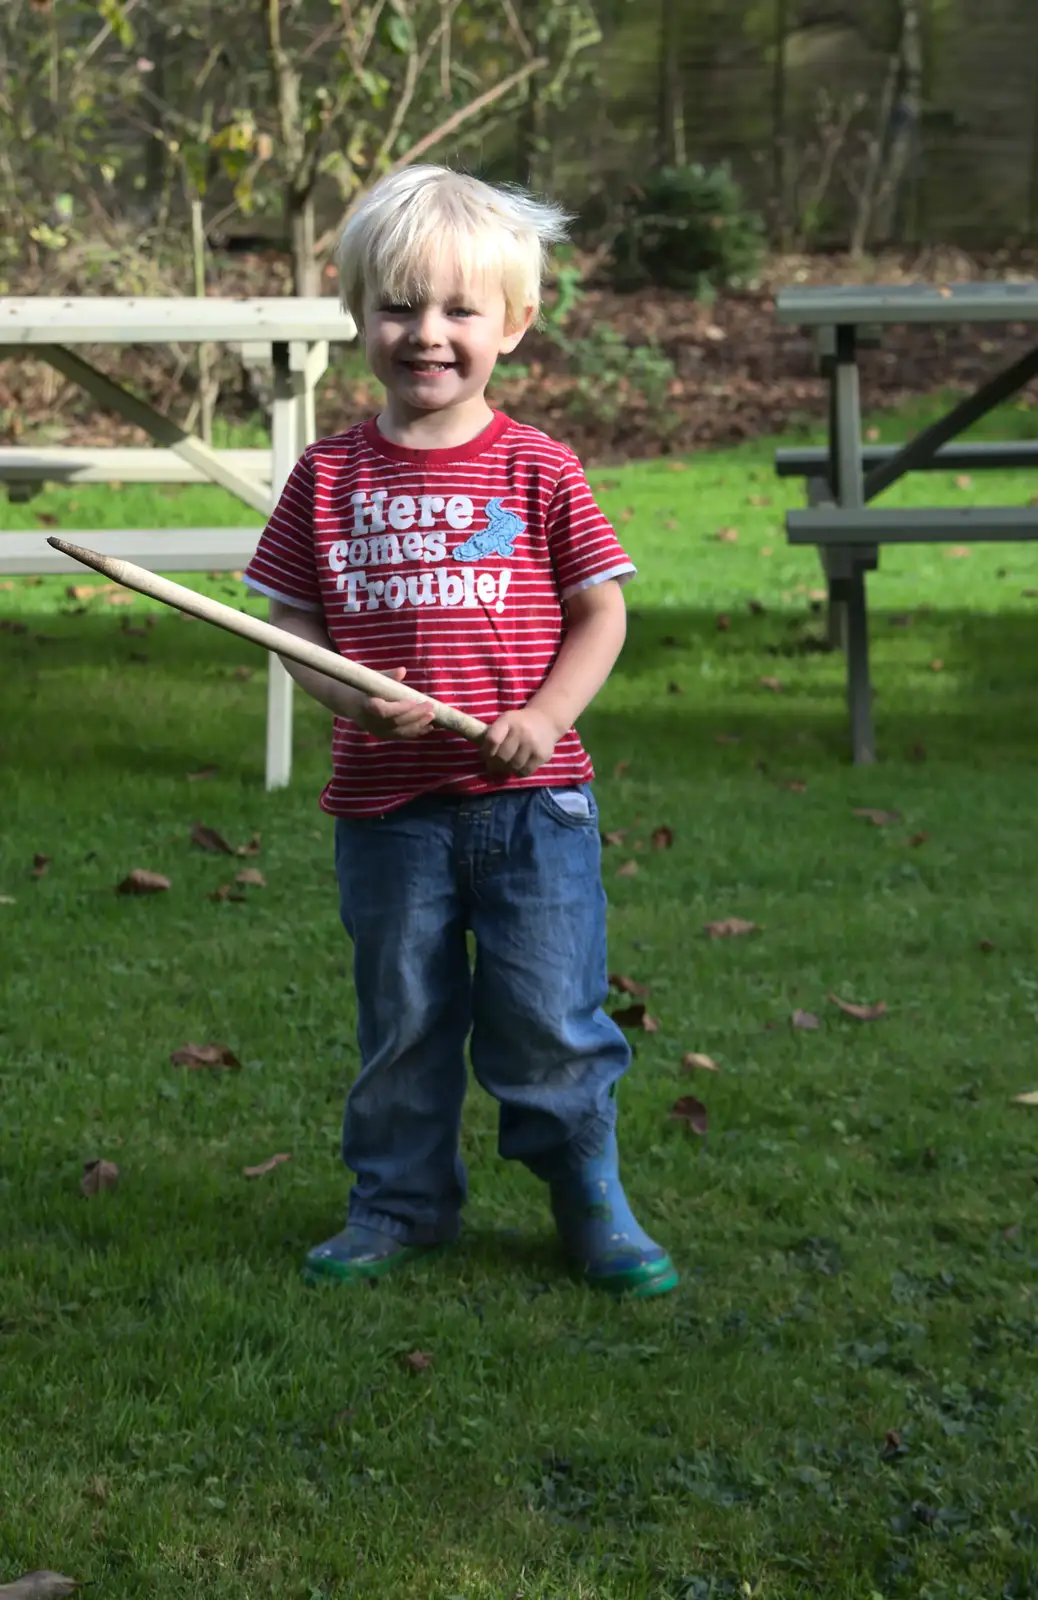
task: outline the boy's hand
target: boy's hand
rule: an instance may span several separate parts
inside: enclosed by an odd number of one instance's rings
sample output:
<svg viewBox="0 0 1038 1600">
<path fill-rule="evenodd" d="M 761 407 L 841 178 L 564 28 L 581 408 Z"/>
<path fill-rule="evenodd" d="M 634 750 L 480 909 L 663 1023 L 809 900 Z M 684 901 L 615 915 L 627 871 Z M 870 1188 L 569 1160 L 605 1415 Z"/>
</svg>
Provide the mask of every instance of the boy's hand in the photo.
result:
<svg viewBox="0 0 1038 1600">
<path fill-rule="evenodd" d="M 433 712 L 427 702 L 398 701 L 361 695 L 357 697 L 357 704 L 347 715 L 367 733 L 377 738 L 388 740 L 416 739 L 428 733 L 433 724 Z M 394 669 L 385 675 L 400 681 L 406 676 L 406 668 Z"/>
<path fill-rule="evenodd" d="M 483 738 L 482 745 L 488 770 L 494 773 L 512 773 L 528 778 L 550 759 L 562 732 L 548 716 L 533 708 L 527 707 L 505 713 L 492 724 Z"/>
</svg>

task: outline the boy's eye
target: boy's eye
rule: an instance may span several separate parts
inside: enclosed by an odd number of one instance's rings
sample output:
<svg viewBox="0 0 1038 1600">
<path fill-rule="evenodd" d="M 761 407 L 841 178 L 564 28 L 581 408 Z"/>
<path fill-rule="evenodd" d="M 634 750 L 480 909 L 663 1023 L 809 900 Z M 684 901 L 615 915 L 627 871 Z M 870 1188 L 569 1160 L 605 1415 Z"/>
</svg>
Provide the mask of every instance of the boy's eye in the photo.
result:
<svg viewBox="0 0 1038 1600">
<path fill-rule="evenodd" d="M 450 316 L 466 318 L 478 315 L 472 308 L 462 307 L 455 307 L 450 310 Z"/>
</svg>

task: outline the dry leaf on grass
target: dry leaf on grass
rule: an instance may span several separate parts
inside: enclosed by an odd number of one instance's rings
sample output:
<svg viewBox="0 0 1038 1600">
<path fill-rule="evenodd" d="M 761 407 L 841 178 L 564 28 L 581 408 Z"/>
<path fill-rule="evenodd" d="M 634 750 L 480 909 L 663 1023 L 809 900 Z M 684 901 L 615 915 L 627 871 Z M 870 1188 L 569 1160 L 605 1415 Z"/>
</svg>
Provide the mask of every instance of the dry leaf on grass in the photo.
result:
<svg viewBox="0 0 1038 1600">
<path fill-rule="evenodd" d="M 8 1584 L 0 1585 L 0 1600 L 63 1600 L 85 1586 L 82 1582 L 49 1570 L 40 1570 L 28 1573 Z"/>
<path fill-rule="evenodd" d="M 291 1153 L 281 1152 L 273 1155 L 263 1162 L 255 1166 L 246 1167 L 242 1169 L 242 1175 L 247 1178 L 253 1178 L 265 1175 L 280 1165 L 291 1160 Z"/>
<path fill-rule="evenodd" d="M 747 504 L 752 507 L 758 508 L 770 506 L 772 504 L 771 497 L 760 493 L 754 493 L 747 496 Z"/>
<path fill-rule="evenodd" d="M 620 992 L 636 997 L 645 996 L 650 992 L 647 986 L 623 974 L 611 973 L 608 977 L 608 984 Z"/>
<path fill-rule="evenodd" d="M 779 678 L 772 676 L 764 676 L 759 679 L 760 686 L 774 693 L 778 693 L 782 692 L 783 686 Z"/>
<path fill-rule="evenodd" d="M 679 1098 L 672 1107 L 669 1113 L 670 1118 L 682 1122 L 695 1133 L 701 1136 L 707 1134 L 708 1122 L 708 1112 L 706 1107 L 697 1097 L 689 1095 Z"/>
<path fill-rule="evenodd" d="M 972 487 L 972 478 L 966 474 L 960 474 L 954 478 L 955 487 L 960 490 L 966 490 Z"/>
<path fill-rule="evenodd" d="M 717 615 L 716 624 L 717 631 L 724 632 L 729 631 L 731 626 L 731 620 L 729 615 L 725 614 Z"/>
<path fill-rule="evenodd" d="M 616 846 L 622 844 L 626 836 L 626 829 L 619 829 L 601 833 L 601 842 L 605 847 Z"/>
<path fill-rule="evenodd" d="M 787 780 L 783 786 L 787 791 L 799 794 L 804 794 L 807 790 L 807 784 L 802 780 Z"/>
<path fill-rule="evenodd" d="M 116 893 L 141 895 L 161 893 L 171 888 L 171 880 L 164 876 L 144 869 L 134 869 L 116 887 Z"/>
<path fill-rule="evenodd" d="M 615 876 L 632 877 L 638 874 L 638 862 L 632 859 L 617 868 Z"/>
<path fill-rule="evenodd" d="M 433 1364 L 434 1357 L 431 1353 L 420 1350 L 415 1350 L 405 1354 L 402 1358 L 403 1363 L 408 1370 L 415 1373 L 421 1373 L 427 1371 Z"/>
<path fill-rule="evenodd" d="M 621 760 L 614 765 L 613 774 L 614 778 L 619 778 L 625 775 L 630 769 L 630 760 Z"/>
<path fill-rule="evenodd" d="M 1015 1102 L 1030 1105 L 1038 1105 L 1038 1091 L 1028 1091 L 1014 1096 Z"/>
<path fill-rule="evenodd" d="M 714 1072 L 719 1070 L 715 1061 L 708 1055 L 697 1052 L 686 1052 L 682 1061 L 682 1069 L 687 1072 L 698 1070 L 704 1070 Z"/>
<path fill-rule="evenodd" d="M 218 1044 L 198 1044 L 191 1041 L 171 1053 L 170 1060 L 173 1065 L 187 1067 L 193 1070 L 205 1068 L 224 1068 L 232 1070 L 241 1070 L 241 1063 L 227 1046 Z"/>
<path fill-rule="evenodd" d="M 196 823 L 191 830 L 190 842 L 206 852 L 230 855 L 234 853 L 233 849 L 218 831 L 202 823 Z"/>
<path fill-rule="evenodd" d="M 673 831 L 669 826 L 663 825 L 654 830 L 651 836 L 651 843 L 654 850 L 666 850 L 672 847 L 674 839 Z"/>
<path fill-rule="evenodd" d="M 867 1021 L 876 1020 L 886 1015 L 888 1008 L 885 1002 L 880 1002 L 862 1005 L 846 1001 L 830 992 L 827 998 L 845 1014 L 858 1020 Z"/>
<path fill-rule="evenodd" d="M 219 771 L 218 767 L 214 765 L 210 765 L 197 771 L 187 774 L 187 781 L 193 782 L 204 781 L 215 777 Z"/>
<path fill-rule="evenodd" d="M 908 843 L 910 847 L 919 847 L 930 841 L 931 835 L 927 832 L 923 831 L 915 834 L 909 838 Z"/>
<path fill-rule="evenodd" d="M 667 688 L 667 693 L 671 695 L 682 695 L 684 691 L 682 686 L 676 682 L 669 682 Z"/>
<path fill-rule="evenodd" d="M 972 553 L 970 547 L 962 545 L 957 545 L 948 548 L 945 552 L 945 559 L 961 559 L 970 557 Z"/>
<path fill-rule="evenodd" d="M 239 884 L 261 888 L 268 887 L 264 875 L 254 868 L 246 868 L 236 874 L 235 881 Z"/>
<path fill-rule="evenodd" d="M 112 1189 L 118 1184 L 119 1170 L 115 1164 L 103 1159 L 96 1159 L 84 1163 L 83 1174 L 80 1184 L 80 1192 L 87 1197 L 95 1196 L 104 1190 Z"/>
<path fill-rule="evenodd" d="M 135 595 L 123 592 L 106 594 L 104 598 L 104 603 L 110 606 L 118 607 L 132 605 L 135 600 Z"/>
<path fill-rule="evenodd" d="M 240 892 L 236 892 L 233 885 L 229 883 L 222 883 L 214 890 L 209 892 L 206 897 L 210 901 L 221 903 L 226 902 L 238 903 L 242 904 L 246 903 L 246 896 Z"/>
<path fill-rule="evenodd" d="M 719 745 L 736 745 L 742 743 L 742 736 L 737 734 L 721 733 L 715 736 L 715 742 Z"/>
<path fill-rule="evenodd" d="M 234 852 L 238 857 L 247 857 L 259 855 L 261 847 L 261 835 L 259 831 L 254 831 L 249 842 L 243 845 L 238 846 Z"/>
<path fill-rule="evenodd" d="M 728 543 L 734 543 L 738 541 L 739 536 L 738 529 L 734 527 L 726 526 L 717 530 L 716 537 L 719 542 Z"/>
<path fill-rule="evenodd" d="M 856 808 L 853 814 L 869 821 L 874 825 L 880 827 L 890 825 L 901 820 L 901 815 L 897 811 L 868 808 Z"/>
<path fill-rule="evenodd" d="M 33 866 L 29 875 L 39 878 L 45 875 L 52 860 L 52 856 L 38 853 L 34 855 Z"/>
<path fill-rule="evenodd" d="M 0 895 L 0 904 L 5 905 L 13 905 L 17 903 L 16 898 L 8 895 Z"/>
<path fill-rule="evenodd" d="M 944 671 L 944 664 L 943 660 L 939 658 L 936 658 L 930 662 L 930 668 L 934 673 Z"/>
<path fill-rule="evenodd" d="M 868 442 L 873 443 L 877 442 L 880 438 L 880 431 L 878 427 L 874 426 L 870 426 L 865 433 L 865 437 Z"/>
<path fill-rule="evenodd" d="M 978 949 L 985 953 L 990 953 L 996 950 L 997 947 L 994 941 L 985 938 L 978 941 Z"/>
<path fill-rule="evenodd" d="M 644 1004 L 639 1003 L 612 1013 L 612 1018 L 620 1027 L 628 1029 L 639 1029 L 646 1032 L 653 1033 L 659 1031 L 659 1021 L 650 1014 Z"/>
<path fill-rule="evenodd" d="M 798 1008 L 792 1013 L 791 1024 L 794 1028 L 810 1031 L 819 1029 L 821 1025 L 818 1017 L 814 1014 Z"/>
<path fill-rule="evenodd" d="M 704 925 L 704 931 L 708 937 L 714 939 L 744 936 L 757 931 L 758 925 L 752 922 L 736 917 L 731 917 L 709 922 Z"/>
<path fill-rule="evenodd" d="M 254 668 L 242 665 L 234 669 L 232 676 L 235 680 L 243 682 L 248 681 L 254 674 Z"/>
</svg>

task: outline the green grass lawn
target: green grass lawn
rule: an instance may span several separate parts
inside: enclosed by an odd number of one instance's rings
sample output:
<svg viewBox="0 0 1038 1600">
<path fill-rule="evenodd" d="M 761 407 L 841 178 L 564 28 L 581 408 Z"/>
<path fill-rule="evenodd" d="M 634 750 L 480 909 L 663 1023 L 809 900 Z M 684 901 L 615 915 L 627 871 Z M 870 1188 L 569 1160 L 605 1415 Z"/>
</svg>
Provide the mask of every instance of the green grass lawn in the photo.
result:
<svg viewBox="0 0 1038 1600">
<path fill-rule="evenodd" d="M 452 1600 L 1019 1599 L 1038 1596 L 1038 1113 L 1012 1097 L 1038 1087 L 1035 818 L 1038 547 L 889 551 L 871 585 L 879 765 L 849 767 L 840 658 L 813 650 L 816 557 L 785 548 L 780 514 L 801 492 L 771 478 L 771 440 L 736 452 L 606 470 L 593 479 L 639 565 L 627 651 L 582 728 L 596 762 L 604 827 L 627 835 L 604 852 L 613 969 L 647 984 L 659 1031 L 640 1033 L 620 1104 L 625 1177 L 640 1214 L 678 1260 L 683 1287 L 660 1303 L 604 1304 L 563 1275 L 537 1182 L 496 1159 L 493 1107 L 475 1090 L 463 1130 L 473 1187 L 466 1236 L 457 1251 L 371 1290 L 311 1292 L 299 1280 L 302 1254 L 341 1223 L 348 1181 L 337 1156 L 341 1103 L 357 1062 L 348 944 L 337 922 L 329 821 L 315 807 L 326 766 L 326 715 L 298 701 L 295 778 L 288 792 L 263 791 L 264 671 L 259 651 L 145 602 L 74 604 L 63 580 L 15 581 L 0 594 L 0 1106 L 0 1581 L 45 1566 L 92 1581 L 98 1600 Z M 82 490 L 0 509 L 0 526 L 77 527 L 250 520 L 218 491 Z M 966 489 L 937 474 L 889 498 L 1025 500 L 1029 486 L 1000 474 Z M 228 1045 L 243 1069 L 190 1071 L 169 1059 L 187 1041 Z M 188 841 L 196 821 L 261 851 L 242 860 L 204 853 Z M 112 890 L 135 867 L 168 875 L 168 893 L 136 899 Z M 119 1165 L 117 1189 L 81 1198 L 83 1163 L 101 1157 Z M 690 1092 L 710 1110 L 705 1139 L 667 1115 Z M 266 878 L 240 901 L 209 898 L 245 865 Z M 760 925 L 749 938 L 707 940 L 703 924 L 732 916 Z M 990 433 L 1033 434 L 1034 414 L 1015 410 L 991 422 Z M 876 1022 L 844 1016 L 827 995 L 889 1008 Z M 687 1051 L 713 1056 L 719 1071 L 682 1072 Z M 278 1152 L 292 1159 L 254 1180 L 241 1172 Z M 854 814 L 859 807 L 900 813 L 885 827 Z M 662 825 L 674 829 L 668 852 L 647 845 Z M 190 580 L 229 598 L 230 581 Z"/>
</svg>

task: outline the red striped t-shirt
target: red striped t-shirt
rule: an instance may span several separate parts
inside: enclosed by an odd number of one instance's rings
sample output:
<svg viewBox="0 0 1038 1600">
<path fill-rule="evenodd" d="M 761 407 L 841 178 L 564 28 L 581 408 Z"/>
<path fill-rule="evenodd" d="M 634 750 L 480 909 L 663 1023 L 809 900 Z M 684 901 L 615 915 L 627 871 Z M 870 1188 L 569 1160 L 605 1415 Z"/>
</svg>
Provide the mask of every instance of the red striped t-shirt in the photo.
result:
<svg viewBox="0 0 1038 1600">
<path fill-rule="evenodd" d="M 403 447 L 384 438 L 373 419 L 308 447 L 290 476 L 244 576 L 250 589 L 322 615 L 334 647 L 343 655 L 381 673 L 405 665 L 409 686 L 491 723 L 503 712 L 523 707 L 543 684 L 565 635 L 565 598 L 600 581 L 627 578 L 636 570 L 598 507 L 575 453 L 542 432 L 497 412 L 482 434 L 457 448 L 426 450 Z M 590 781 L 594 770 L 575 730 L 563 734 L 550 761 L 528 779 L 489 774 L 479 748 L 440 727 L 413 741 L 378 740 L 347 719 L 334 719 L 331 778 L 320 798 L 321 809 L 338 816 L 380 815 L 430 791 L 474 794 L 526 786 L 564 786 Z"/>
</svg>

